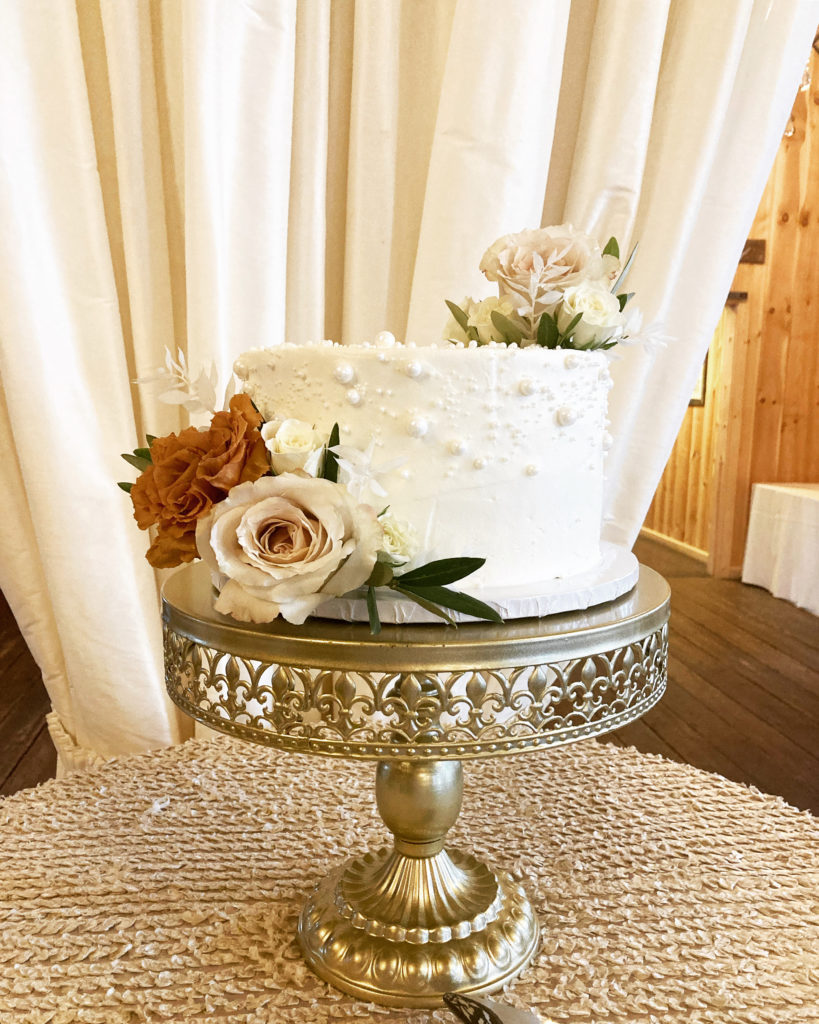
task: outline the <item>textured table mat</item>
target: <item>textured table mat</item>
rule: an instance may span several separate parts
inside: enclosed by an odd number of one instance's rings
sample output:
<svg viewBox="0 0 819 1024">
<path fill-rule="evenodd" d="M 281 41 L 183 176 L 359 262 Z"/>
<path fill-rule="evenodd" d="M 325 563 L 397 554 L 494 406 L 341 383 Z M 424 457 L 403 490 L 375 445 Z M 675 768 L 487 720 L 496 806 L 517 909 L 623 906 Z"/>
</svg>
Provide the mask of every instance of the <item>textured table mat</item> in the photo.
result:
<svg viewBox="0 0 819 1024">
<path fill-rule="evenodd" d="M 121 760 L 0 801 L 0 1020 L 5 1024 L 132 1024 L 170 1021 L 257 1024 L 357 1019 L 418 1024 L 454 1021 L 447 1011 L 384 1009 L 355 1001 L 321 983 L 302 963 L 295 938 L 298 913 L 308 891 L 333 863 L 369 846 L 383 846 L 387 834 L 374 808 L 374 765 L 286 754 L 219 738 Z M 449 840 L 523 876 L 544 930 L 541 950 L 524 974 L 497 998 L 536 1011 L 544 1021 L 640 1024 L 806 1024 L 819 1021 L 819 821 L 777 799 L 663 759 L 589 741 L 558 750 L 502 760 L 466 763 L 464 808 Z"/>
</svg>

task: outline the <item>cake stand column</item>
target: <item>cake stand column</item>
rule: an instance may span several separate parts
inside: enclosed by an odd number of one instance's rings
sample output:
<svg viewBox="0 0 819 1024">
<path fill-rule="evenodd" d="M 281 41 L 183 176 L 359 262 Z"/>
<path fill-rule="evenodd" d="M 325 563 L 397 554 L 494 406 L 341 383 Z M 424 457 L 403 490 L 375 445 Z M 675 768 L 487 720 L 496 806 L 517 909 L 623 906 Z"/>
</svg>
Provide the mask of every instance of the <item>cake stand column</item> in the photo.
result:
<svg viewBox="0 0 819 1024">
<path fill-rule="evenodd" d="M 521 885 L 508 872 L 494 872 L 469 854 L 444 848 L 444 838 L 459 814 L 463 791 L 463 771 L 460 761 L 401 761 L 379 761 L 376 776 L 376 801 L 382 818 L 394 837 L 394 846 L 354 858 L 320 882 L 304 906 L 299 925 L 299 939 L 308 963 L 324 980 L 360 998 L 389 1005 L 426 1007 L 440 1005 L 444 992 L 489 993 L 517 975 L 534 956 L 539 934 L 536 917 Z"/>
</svg>

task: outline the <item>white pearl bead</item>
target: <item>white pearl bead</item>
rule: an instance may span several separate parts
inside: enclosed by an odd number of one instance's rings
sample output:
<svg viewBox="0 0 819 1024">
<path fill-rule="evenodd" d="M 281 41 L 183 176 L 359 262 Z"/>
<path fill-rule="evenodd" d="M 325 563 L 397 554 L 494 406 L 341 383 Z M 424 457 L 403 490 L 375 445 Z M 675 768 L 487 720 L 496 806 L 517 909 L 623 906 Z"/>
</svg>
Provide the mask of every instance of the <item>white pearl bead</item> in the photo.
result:
<svg viewBox="0 0 819 1024">
<path fill-rule="evenodd" d="M 530 477 L 537 475 L 538 471 L 538 467 L 534 464 L 528 464 L 525 468 L 525 474 Z"/>
<path fill-rule="evenodd" d="M 519 382 L 518 389 L 520 394 L 526 396 L 533 394 L 536 389 L 535 383 L 526 377 Z"/>
<path fill-rule="evenodd" d="M 338 363 L 335 368 L 333 375 L 336 381 L 343 384 L 350 383 L 355 379 L 355 372 L 352 366 L 347 363 Z"/>
<path fill-rule="evenodd" d="M 427 420 L 422 417 L 415 417 L 410 422 L 408 428 L 408 433 L 412 436 L 418 438 L 422 437 L 427 434 L 429 427 Z"/>
<path fill-rule="evenodd" d="M 571 352 L 565 356 L 564 362 L 565 368 L 570 370 L 575 369 L 582 365 L 582 358 L 577 352 Z"/>
<path fill-rule="evenodd" d="M 466 450 L 466 444 L 464 440 L 460 439 L 452 439 L 448 445 L 449 452 L 454 455 L 462 455 Z"/>
<path fill-rule="evenodd" d="M 396 343 L 395 336 L 390 332 L 385 330 L 380 332 L 376 336 L 375 341 L 377 346 L 385 348 L 393 347 Z"/>
<path fill-rule="evenodd" d="M 420 362 L 412 361 L 405 366 L 405 371 L 408 376 L 412 378 L 417 378 L 422 374 L 423 368 Z"/>
<path fill-rule="evenodd" d="M 473 467 L 478 470 L 485 468 L 486 464 L 486 458 L 480 457 L 475 458 L 473 462 Z"/>
<path fill-rule="evenodd" d="M 567 406 L 563 406 L 557 410 L 556 417 L 557 423 L 561 426 L 569 426 L 575 423 L 578 418 L 578 414 L 577 411 Z"/>
<path fill-rule="evenodd" d="M 360 405 L 362 401 L 362 396 L 359 391 L 355 389 L 351 389 L 346 393 L 347 400 L 351 405 L 356 406 Z"/>
</svg>

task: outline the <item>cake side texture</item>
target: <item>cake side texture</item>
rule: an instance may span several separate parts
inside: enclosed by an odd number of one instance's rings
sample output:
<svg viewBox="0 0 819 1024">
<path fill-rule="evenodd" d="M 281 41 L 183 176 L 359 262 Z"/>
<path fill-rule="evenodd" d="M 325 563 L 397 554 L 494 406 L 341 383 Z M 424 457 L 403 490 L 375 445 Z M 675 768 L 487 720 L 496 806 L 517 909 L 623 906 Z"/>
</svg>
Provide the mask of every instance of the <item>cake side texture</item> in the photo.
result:
<svg viewBox="0 0 819 1024">
<path fill-rule="evenodd" d="M 326 342 L 306 346 L 284 345 L 249 351 L 238 358 L 234 368 L 244 390 L 264 418 L 275 423 L 293 419 L 308 423 L 325 437 L 338 422 L 341 444 L 366 453 L 366 464 L 360 465 L 361 498 L 380 511 L 386 506 L 417 535 L 419 561 L 466 556 L 484 557 L 487 563 L 469 579 L 470 589 L 518 587 L 585 572 L 599 561 L 607 396 L 611 381 L 603 353 L 501 345 L 461 346 L 343 346 Z"/>
</svg>

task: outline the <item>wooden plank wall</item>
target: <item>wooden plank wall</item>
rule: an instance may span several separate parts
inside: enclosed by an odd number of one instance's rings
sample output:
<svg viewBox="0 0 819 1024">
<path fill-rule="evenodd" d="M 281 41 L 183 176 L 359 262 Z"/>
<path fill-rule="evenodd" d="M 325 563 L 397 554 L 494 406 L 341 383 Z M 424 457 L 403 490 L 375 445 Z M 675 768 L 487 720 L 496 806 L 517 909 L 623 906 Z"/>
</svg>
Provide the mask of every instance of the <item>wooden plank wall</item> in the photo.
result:
<svg viewBox="0 0 819 1024">
<path fill-rule="evenodd" d="M 674 540 L 674 546 L 701 560 L 706 560 L 709 543 L 708 531 L 716 457 L 715 432 L 720 395 L 718 391 L 720 382 L 725 379 L 721 369 L 724 353 L 729 350 L 733 340 L 736 316 L 734 305 L 726 306 L 709 350 L 703 405 L 688 407 L 673 450 L 644 523 L 647 535 Z"/>
<path fill-rule="evenodd" d="M 741 262 L 731 288 L 747 295 L 747 300 L 726 311 L 709 354 L 709 394 L 704 409 L 690 407 L 645 522 L 647 532 L 708 560 L 709 570 L 718 576 L 739 576 L 744 549 L 753 482 L 819 482 L 819 55 L 811 50 L 809 83 L 799 91 L 749 237 L 765 241 L 765 263 Z M 709 494 L 704 504 L 698 500 L 703 493 Z"/>
</svg>

